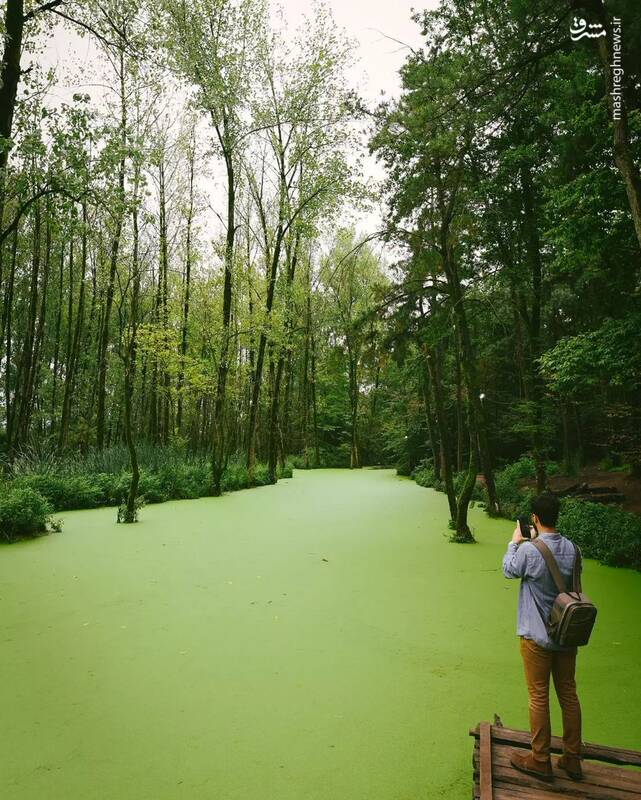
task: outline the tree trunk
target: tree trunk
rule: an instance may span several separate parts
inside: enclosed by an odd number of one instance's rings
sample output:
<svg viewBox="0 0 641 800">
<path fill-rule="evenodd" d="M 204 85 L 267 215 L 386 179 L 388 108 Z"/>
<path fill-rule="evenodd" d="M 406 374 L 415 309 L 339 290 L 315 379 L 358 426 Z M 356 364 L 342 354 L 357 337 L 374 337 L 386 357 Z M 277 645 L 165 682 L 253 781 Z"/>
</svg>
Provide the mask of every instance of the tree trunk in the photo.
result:
<svg viewBox="0 0 641 800">
<path fill-rule="evenodd" d="M 452 541 L 460 543 L 473 543 L 475 541 L 467 520 L 468 509 L 476 481 L 478 469 L 478 462 L 477 447 L 473 437 L 474 436 L 470 436 L 470 452 L 468 468 L 465 480 L 457 501 L 456 529 L 455 534 L 451 537 Z"/>
<path fill-rule="evenodd" d="M 121 111 L 120 132 L 122 153 L 119 161 L 115 215 L 116 214 L 115 226 L 111 244 L 109 274 L 98 349 L 97 415 L 96 424 L 96 443 L 99 450 L 103 450 L 105 434 L 105 413 L 107 360 L 109 337 L 109 327 L 113 305 L 115 289 L 115 282 L 123 223 L 125 192 L 125 177 L 127 133 L 126 128 L 127 122 L 126 109 L 124 53 L 121 48 L 120 55 L 120 91 Z"/>
<path fill-rule="evenodd" d="M 441 462 L 439 450 L 439 444 L 436 433 L 436 427 L 430 394 L 430 389 L 429 372 L 427 368 L 427 364 L 424 363 L 423 374 L 420 382 L 422 390 L 429 441 L 433 459 L 435 478 L 441 481 Z"/>
<path fill-rule="evenodd" d="M 33 245 L 29 302 L 26 331 L 16 378 L 16 391 L 14 397 L 14 410 L 8 426 L 7 435 L 10 457 L 11 459 L 23 442 L 24 432 L 31 414 L 31 389 L 33 384 L 34 362 L 34 351 L 35 345 L 40 274 L 41 244 L 40 232 L 41 224 L 40 203 L 36 202 L 34 209 L 33 232 Z"/>
<path fill-rule="evenodd" d="M 131 329 L 125 357 L 124 374 L 124 430 L 126 444 L 129 452 L 132 477 L 126 503 L 126 509 L 120 520 L 126 523 L 132 523 L 137 521 L 137 499 L 140 476 L 139 466 L 132 424 L 132 402 L 134 390 L 136 370 L 138 312 L 140 289 L 140 273 L 138 261 L 139 232 L 138 227 L 138 211 L 136 207 L 139 176 L 136 168 L 134 196 L 134 206 L 132 214 L 133 239 L 132 256 L 133 281 L 130 312 L 131 316 Z"/>
<path fill-rule="evenodd" d="M 4 45 L 0 78 L 0 225 L 1 227 L 4 207 L 5 184 L 6 170 L 11 140 L 13 119 L 16 101 L 17 91 L 21 73 L 20 62 L 21 55 L 24 23 L 24 9 L 23 0 L 7 0 L 5 13 L 3 41 Z"/>
<path fill-rule="evenodd" d="M 350 469 L 361 468 L 360 448 L 359 444 L 358 425 L 359 390 L 358 377 L 358 356 L 348 336 L 347 344 L 348 354 L 349 388 L 350 412 Z"/>
<path fill-rule="evenodd" d="M 87 218 L 86 205 L 83 204 L 83 225 L 81 263 L 80 281 L 77 311 L 74 332 L 66 369 L 63 400 L 58 445 L 61 451 L 67 446 L 71 411 L 71 403 L 75 384 L 77 368 L 79 361 L 84 315 L 85 277 L 87 258 Z"/>
<path fill-rule="evenodd" d="M 464 447 L 464 439 L 465 431 L 462 394 L 462 379 L 460 357 L 460 351 L 457 346 L 455 355 L 456 375 L 456 406 L 457 428 L 456 465 L 457 472 L 463 471 Z"/>
<path fill-rule="evenodd" d="M 225 423 L 226 387 L 228 371 L 229 333 L 232 303 L 233 263 L 236 226 L 235 219 L 235 207 L 236 195 L 234 167 L 232 159 L 232 153 L 229 149 L 225 154 L 227 181 L 227 227 L 224 266 L 225 270 L 223 296 L 222 335 L 212 429 L 212 491 L 215 497 L 222 493 L 222 480 L 225 463 Z M 224 141 L 228 141 L 229 137 L 225 121 Z"/>
<path fill-rule="evenodd" d="M 160 190 L 159 203 L 160 272 L 159 281 L 159 288 L 161 300 L 161 320 L 165 358 L 168 351 L 169 324 L 168 303 L 168 253 L 166 196 L 164 158 L 164 153 L 159 166 L 159 186 Z M 161 433 L 161 440 L 164 445 L 168 445 L 170 432 L 170 415 L 169 411 L 170 401 L 170 377 L 168 369 L 163 364 L 162 375 L 162 391 L 160 399 L 160 410 L 159 417 Z"/>
<path fill-rule="evenodd" d="M 533 407 L 532 420 L 533 431 L 532 436 L 533 453 L 536 469 L 537 493 L 543 493 L 547 482 L 543 442 L 543 416 L 542 403 L 544 386 L 538 368 L 538 361 L 541 352 L 542 267 L 534 188 L 529 164 L 523 164 L 520 173 L 524 215 L 523 220 L 527 253 L 531 276 L 531 305 L 530 318 L 526 322 L 529 339 L 529 356 L 525 384 L 529 397 L 527 398 Z"/>
<path fill-rule="evenodd" d="M 180 370 L 177 385 L 177 414 L 176 423 L 179 434 L 182 435 L 183 419 L 183 396 L 185 361 L 188 349 L 188 333 L 190 304 L 192 228 L 194 209 L 194 170 L 195 154 L 193 145 L 188 154 L 189 166 L 189 202 L 186 225 L 185 264 L 183 279 L 183 297 L 180 352 Z"/>
<path fill-rule="evenodd" d="M 59 267 L 59 274 L 58 297 L 54 338 L 54 357 L 52 373 L 53 373 L 53 381 L 51 405 L 50 418 L 50 432 L 55 432 L 57 397 L 57 387 L 58 371 L 60 352 L 60 344 L 62 317 L 63 297 L 64 267 L 64 256 L 65 250 L 63 241 L 61 248 Z M 70 259 L 73 259 L 73 250 L 71 247 L 70 254 Z"/>
<path fill-rule="evenodd" d="M 281 345 L 274 381 L 270 413 L 268 455 L 268 463 L 270 482 L 275 483 L 277 479 L 277 465 L 279 446 L 281 439 L 281 434 L 279 422 L 280 389 L 285 365 L 286 351 Z M 291 347 L 292 325 L 292 300 L 291 296 L 298 258 L 298 249 L 300 242 L 300 235 L 296 233 L 292 247 L 288 248 L 288 259 L 286 279 L 285 324 L 285 347 Z"/>
<path fill-rule="evenodd" d="M 484 410 L 481 403 L 476 364 L 464 301 L 464 296 L 446 225 L 441 229 L 441 252 L 455 318 L 463 371 L 468 391 L 470 428 L 471 438 L 476 434 L 478 438 L 481 461 L 488 495 L 489 512 L 494 515 L 500 514 L 500 507 L 494 479 L 491 453 Z M 476 458 L 471 456 L 470 463 Z"/>
<path fill-rule="evenodd" d="M 439 431 L 439 437 L 441 445 L 441 473 L 445 486 L 451 520 L 455 522 L 458 518 L 457 500 L 454 487 L 450 454 L 451 454 L 448 424 L 442 392 L 442 387 L 438 354 L 431 351 L 426 345 L 424 348 L 426 364 L 435 402 L 436 421 Z"/>
<path fill-rule="evenodd" d="M 263 329 L 260 336 L 255 368 L 253 378 L 252 394 L 247 437 L 247 464 L 251 483 L 253 479 L 253 473 L 255 462 L 255 450 L 256 434 L 261 387 L 267 341 L 267 334 Z M 278 226 L 274 248 L 271 258 L 268 275 L 268 282 L 265 306 L 266 322 L 270 319 L 274 300 L 276 281 L 283 239 L 283 227 L 282 222 Z"/>
<path fill-rule="evenodd" d="M 11 382 L 12 340 L 12 317 L 17 255 L 18 233 L 18 227 L 16 227 L 13 237 L 12 258 L 8 283 L 5 293 L 3 310 L 2 333 L 6 330 L 5 349 L 5 378 L 4 383 L 7 441 L 11 442 L 11 423 L 14 399 L 11 394 L 12 387 Z"/>
</svg>

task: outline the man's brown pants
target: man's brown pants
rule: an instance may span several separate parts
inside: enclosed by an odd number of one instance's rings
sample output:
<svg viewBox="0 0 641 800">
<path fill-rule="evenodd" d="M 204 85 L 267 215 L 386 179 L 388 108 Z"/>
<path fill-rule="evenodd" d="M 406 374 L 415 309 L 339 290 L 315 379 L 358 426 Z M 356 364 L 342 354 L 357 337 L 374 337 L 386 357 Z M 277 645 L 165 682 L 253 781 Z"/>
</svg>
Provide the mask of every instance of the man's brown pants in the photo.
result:
<svg viewBox="0 0 641 800">
<path fill-rule="evenodd" d="M 576 651 L 557 651 L 544 648 L 533 641 L 522 637 L 520 643 L 529 695 L 529 713 L 532 738 L 532 754 L 535 761 L 546 763 L 550 756 L 551 730 L 549 704 L 549 686 L 551 674 L 562 712 L 564 753 L 568 756 L 581 757 L 581 710 L 576 691 L 575 675 L 576 659 Z"/>
</svg>

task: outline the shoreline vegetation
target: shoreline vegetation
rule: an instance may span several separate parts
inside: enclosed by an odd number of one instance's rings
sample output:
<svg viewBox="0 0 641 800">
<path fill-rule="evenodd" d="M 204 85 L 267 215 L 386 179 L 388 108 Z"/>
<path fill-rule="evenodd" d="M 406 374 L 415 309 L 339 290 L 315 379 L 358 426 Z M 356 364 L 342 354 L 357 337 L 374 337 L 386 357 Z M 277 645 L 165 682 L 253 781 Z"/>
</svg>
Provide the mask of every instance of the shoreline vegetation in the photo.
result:
<svg viewBox="0 0 641 800">
<path fill-rule="evenodd" d="M 84 460 L 72 459 L 25 457 L 15 462 L 8 480 L 0 482 L 2 493 L 0 500 L 0 541 L 14 542 L 20 539 L 61 530 L 61 523 L 52 515 L 65 511 L 118 506 L 118 522 L 131 484 L 131 475 L 126 449 L 115 447 L 99 453 L 95 453 Z M 193 499 L 215 495 L 211 483 L 211 464 L 206 456 L 190 454 L 169 448 L 142 448 L 139 453 L 140 469 L 137 510 L 146 504 L 162 503 L 171 500 Z M 221 484 L 223 493 L 273 484 L 267 463 L 256 463 L 251 481 L 246 465 L 235 458 L 224 465 Z M 277 467 L 277 479 L 292 477 L 292 465 L 287 463 Z"/>
<path fill-rule="evenodd" d="M 83 460 L 24 456 L 15 462 L 9 479 L 4 481 L 0 510 L 0 541 L 13 542 L 23 538 L 61 530 L 61 523 L 53 515 L 64 511 L 119 506 L 119 519 L 131 482 L 126 448 L 113 447 L 100 453 L 94 453 Z M 559 529 L 580 546 L 584 555 L 608 566 L 626 567 L 641 571 L 641 518 L 620 508 L 563 497 Z M 177 448 L 141 448 L 138 506 L 215 495 L 211 483 L 211 465 L 205 455 L 189 454 Z M 530 512 L 530 503 L 536 492 L 525 483 L 536 475 L 536 466 L 532 458 L 525 456 L 495 472 L 496 486 L 501 508 L 500 517 L 511 519 Z M 267 464 L 257 463 L 251 480 L 246 464 L 236 457 L 228 461 L 223 470 L 222 491 L 226 493 L 273 484 Z M 279 465 L 276 480 L 293 477 L 293 469 L 347 468 L 344 452 L 324 453 L 325 461 L 316 464 L 312 456 L 298 455 Z M 445 492 L 445 486 L 430 462 L 421 462 L 408 476 L 406 470 L 397 467 L 397 473 L 410 478 L 419 486 Z M 486 489 L 477 481 L 471 496 L 471 504 L 479 503 L 489 515 Z M 459 493 L 465 482 L 465 472 L 454 475 L 454 490 Z M 560 465 L 550 461 L 546 466 L 546 473 L 551 476 L 560 473 Z"/>
<path fill-rule="evenodd" d="M 558 525 L 559 530 L 579 546 L 584 556 L 596 559 L 604 565 L 631 568 L 641 572 L 641 518 L 636 514 L 627 512 L 616 506 L 609 506 L 566 497 L 561 499 L 561 512 Z M 531 502 L 536 493 L 533 489 L 524 485 L 526 479 L 536 478 L 536 466 L 532 458 L 525 456 L 495 472 L 495 476 L 502 517 L 513 519 L 531 512 Z M 421 464 L 412 471 L 410 477 L 420 486 L 444 492 L 445 488 L 441 479 L 436 476 L 433 466 L 429 464 Z M 488 511 L 487 493 L 478 481 L 474 487 L 471 503 L 479 502 Z M 551 476 L 561 472 L 558 464 L 551 462 L 546 465 L 546 475 Z M 455 490 L 459 492 L 466 476 L 459 472 L 454 479 Z"/>
</svg>

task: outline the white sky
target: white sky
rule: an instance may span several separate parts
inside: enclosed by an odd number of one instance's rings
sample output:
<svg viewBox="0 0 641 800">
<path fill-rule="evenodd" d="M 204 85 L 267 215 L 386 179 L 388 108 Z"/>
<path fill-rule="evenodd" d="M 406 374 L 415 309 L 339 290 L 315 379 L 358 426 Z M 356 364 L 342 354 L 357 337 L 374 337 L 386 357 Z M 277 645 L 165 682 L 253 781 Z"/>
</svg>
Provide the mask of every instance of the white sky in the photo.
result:
<svg viewBox="0 0 641 800">
<path fill-rule="evenodd" d="M 411 18 L 414 8 L 435 7 L 437 0 L 398 0 L 394 3 L 387 0 L 327 0 L 337 24 L 358 44 L 350 80 L 368 105 L 374 105 L 381 97 L 382 92 L 389 96 L 397 95 L 400 87 L 398 71 L 409 51 L 401 42 L 412 47 L 420 47 L 421 39 L 418 25 Z M 52 92 L 54 102 L 68 99 L 79 86 L 70 84 L 69 77 L 81 66 L 91 66 L 97 53 L 90 36 L 81 38 L 62 26 L 57 26 L 44 54 L 44 63 L 57 69 L 58 84 Z M 294 30 L 306 15 L 313 13 L 313 0 L 276 0 L 282 9 L 290 31 Z M 382 209 L 373 209 L 370 213 L 357 215 L 358 228 L 366 234 L 380 229 L 382 224 Z M 382 169 L 372 157 L 366 156 L 364 166 L 367 179 L 376 181 L 383 177 Z M 83 90 L 95 96 L 99 91 L 85 86 Z"/>
<path fill-rule="evenodd" d="M 405 43 L 412 47 L 418 47 L 421 43 L 418 26 L 410 19 L 414 8 L 435 7 L 435 0 L 413 0 L 395 0 L 327 0 L 338 26 L 359 42 L 358 55 L 362 64 L 355 65 L 353 79 L 358 82 L 365 72 L 364 94 L 370 99 L 376 99 L 382 89 L 389 94 L 396 94 L 398 90 L 398 71 L 408 52 L 407 48 L 385 37 L 389 37 Z M 311 12 L 314 0 L 279 0 L 291 27 L 295 27 L 301 20 L 303 15 Z"/>
</svg>

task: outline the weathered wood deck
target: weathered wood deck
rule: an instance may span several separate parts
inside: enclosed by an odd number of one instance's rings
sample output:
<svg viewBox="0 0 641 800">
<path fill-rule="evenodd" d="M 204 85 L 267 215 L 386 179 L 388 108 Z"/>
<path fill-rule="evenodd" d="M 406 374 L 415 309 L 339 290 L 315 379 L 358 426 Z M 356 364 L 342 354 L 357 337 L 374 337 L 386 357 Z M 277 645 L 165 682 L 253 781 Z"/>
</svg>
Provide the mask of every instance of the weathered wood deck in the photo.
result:
<svg viewBox="0 0 641 800">
<path fill-rule="evenodd" d="M 553 783 L 544 782 L 515 770 L 510 763 L 511 752 L 516 748 L 530 748 L 529 733 L 484 722 L 469 732 L 475 739 L 473 762 L 474 772 L 474 785 L 472 797 L 476 800 L 555 800 L 561 796 L 578 800 L 641 800 L 641 770 L 633 768 L 641 768 L 641 752 L 584 743 L 583 780 L 573 781 L 555 765 L 559 755 L 552 755 L 553 768 L 555 779 Z M 562 753 L 562 741 L 557 737 L 552 738 L 552 753 L 557 754 Z"/>
</svg>

